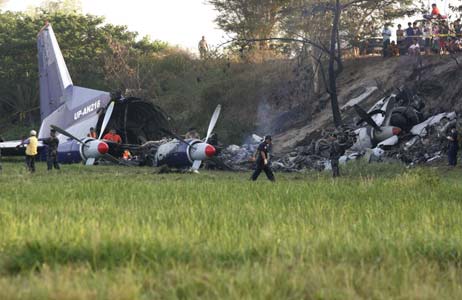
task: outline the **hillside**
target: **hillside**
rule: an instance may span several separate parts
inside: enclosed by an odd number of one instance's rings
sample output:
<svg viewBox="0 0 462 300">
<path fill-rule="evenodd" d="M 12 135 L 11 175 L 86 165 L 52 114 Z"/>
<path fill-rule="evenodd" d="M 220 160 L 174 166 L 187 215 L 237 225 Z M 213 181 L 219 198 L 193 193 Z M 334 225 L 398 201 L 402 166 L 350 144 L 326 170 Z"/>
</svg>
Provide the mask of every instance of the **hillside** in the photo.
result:
<svg viewBox="0 0 462 300">
<path fill-rule="evenodd" d="M 406 57 L 398 57 L 385 60 L 379 57 L 366 57 L 347 61 L 345 68 L 338 81 L 338 87 L 340 107 L 344 106 L 348 101 L 364 93 L 367 88 L 374 87 L 379 88 L 362 102 L 363 107 L 368 107 L 385 95 L 396 92 L 396 88 L 406 85 L 414 87 L 425 101 L 424 114 L 430 115 L 446 111 L 462 112 L 462 67 L 458 65 L 454 59 L 449 57 L 430 56 L 423 57 L 420 65 L 414 58 Z M 309 141 L 311 136 L 317 136 L 321 130 L 332 126 L 330 107 L 327 95 L 323 95 L 316 99 L 312 99 L 314 105 L 318 102 L 325 102 L 325 106 L 321 111 L 313 113 L 311 121 L 307 118 L 305 123 L 294 119 L 291 128 L 279 133 L 275 136 L 275 152 L 280 153 L 286 152 L 295 146 Z M 355 116 L 354 111 L 350 108 L 343 111 L 343 116 L 347 123 Z M 272 124 L 273 128 L 279 126 Z M 273 113 L 282 113 L 274 111 Z"/>
</svg>

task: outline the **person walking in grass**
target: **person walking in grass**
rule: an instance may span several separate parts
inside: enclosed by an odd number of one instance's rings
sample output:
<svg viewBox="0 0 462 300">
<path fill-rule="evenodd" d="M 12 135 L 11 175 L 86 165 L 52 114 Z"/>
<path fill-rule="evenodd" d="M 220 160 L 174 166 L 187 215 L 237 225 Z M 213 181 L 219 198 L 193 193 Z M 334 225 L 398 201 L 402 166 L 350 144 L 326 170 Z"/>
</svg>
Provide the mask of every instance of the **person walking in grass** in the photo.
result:
<svg viewBox="0 0 462 300">
<path fill-rule="evenodd" d="M 56 130 L 52 129 L 50 132 L 50 137 L 44 140 L 43 143 L 48 146 L 47 153 L 47 167 L 48 171 L 50 171 L 54 168 L 58 170 L 60 169 L 60 167 L 58 161 L 58 152 L 59 140 L 56 136 Z"/>
<path fill-rule="evenodd" d="M 343 154 L 342 148 L 339 142 L 338 142 L 336 134 L 332 134 L 330 138 L 330 147 L 329 156 L 333 174 L 333 178 L 340 177 L 339 159 Z"/>
<path fill-rule="evenodd" d="M 266 135 L 262 143 L 257 147 L 256 157 L 254 157 L 256 163 L 256 167 L 254 172 L 251 177 L 251 181 L 256 181 L 261 173 L 263 171 L 264 171 L 268 179 L 273 182 L 276 181 L 270 165 L 270 160 L 269 156 L 270 150 L 272 143 L 272 136 Z"/>
<path fill-rule="evenodd" d="M 2 171 L 1 156 L 1 147 L 0 150 L 0 173 Z M 0 135 L 0 142 L 3 142 L 4 141 L 2 137 Z"/>
<path fill-rule="evenodd" d="M 35 173 L 35 158 L 38 153 L 38 141 L 37 136 L 36 138 L 37 133 L 35 130 L 31 130 L 30 133 L 30 137 L 27 139 L 21 142 L 17 147 L 19 147 L 23 145 L 27 145 L 25 152 L 25 154 L 26 166 L 29 172 L 34 173 Z"/>
<path fill-rule="evenodd" d="M 448 144 L 448 165 L 451 166 L 455 167 L 457 164 L 457 155 L 459 147 L 458 144 L 458 134 L 455 126 L 453 126 L 450 131 L 449 135 L 447 136 Z"/>
</svg>

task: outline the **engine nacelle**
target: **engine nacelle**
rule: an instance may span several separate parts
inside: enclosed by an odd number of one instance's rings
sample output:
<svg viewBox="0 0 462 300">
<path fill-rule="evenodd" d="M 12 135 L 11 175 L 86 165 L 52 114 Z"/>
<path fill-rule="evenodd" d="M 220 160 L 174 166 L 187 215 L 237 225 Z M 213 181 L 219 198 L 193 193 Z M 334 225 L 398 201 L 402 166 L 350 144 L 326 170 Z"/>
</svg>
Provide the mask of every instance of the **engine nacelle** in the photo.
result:
<svg viewBox="0 0 462 300">
<path fill-rule="evenodd" d="M 109 147 L 107 143 L 106 142 L 94 139 L 88 139 L 84 140 L 80 147 L 80 154 L 83 160 L 86 160 L 90 158 L 98 158 L 104 155 L 104 154 L 108 153 L 109 149 Z"/>
<path fill-rule="evenodd" d="M 190 147 L 190 156 L 193 161 L 199 160 L 201 161 L 212 157 L 216 154 L 216 150 L 212 145 L 205 143 L 202 142 L 194 144 Z"/>
<path fill-rule="evenodd" d="M 178 140 L 174 140 L 167 143 L 160 145 L 156 153 L 156 166 L 167 165 L 173 167 L 180 168 L 190 166 L 194 161 L 198 160 L 202 161 L 209 158 L 213 157 L 216 153 L 216 149 L 211 145 L 204 142 L 200 140 L 187 140 L 188 144 Z"/>
</svg>

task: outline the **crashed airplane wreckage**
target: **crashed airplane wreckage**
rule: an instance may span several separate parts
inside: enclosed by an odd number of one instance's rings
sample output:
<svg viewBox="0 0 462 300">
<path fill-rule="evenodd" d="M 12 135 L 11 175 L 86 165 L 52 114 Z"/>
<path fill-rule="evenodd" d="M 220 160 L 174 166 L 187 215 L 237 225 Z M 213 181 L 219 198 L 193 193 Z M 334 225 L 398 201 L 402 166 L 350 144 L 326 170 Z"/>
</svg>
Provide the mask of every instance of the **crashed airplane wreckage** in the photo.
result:
<svg viewBox="0 0 462 300">
<path fill-rule="evenodd" d="M 111 94 L 107 92 L 77 86 L 73 83 L 51 24 L 47 23 L 40 31 L 37 38 L 39 74 L 41 126 L 38 135 L 40 156 L 45 159 L 46 147 L 42 142 L 50 136 L 50 129 L 56 130 L 57 136 L 60 141 L 57 151 L 59 163 L 74 163 L 83 162 L 87 165 L 92 165 L 98 161 L 108 161 L 112 163 L 128 165 L 151 165 L 158 166 L 165 165 L 180 168 L 190 168 L 196 172 L 204 159 L 212 159 L 216 152 L 215 148 L 207 142 L 210 137 L 218 119 L 221 107 L 217 107 L 212 117 L 207 134 L 207 138 L 203 141 L 196 139 L 185 140 L 171 132 L 167 115 L 157 106 L 152 102 L 133 97 L 129 98 L 123 98 L 120 93 Z M 22 141 L 8 141 L 0 143 L 0 148 L 4 156 L 24 155 L 24 147 Z M 102 139 L 106 129 L 116 129 L 120 135 L 125 144 L 120 144 Z M 128 160 L 119 159 L 126 150 L 132 151 L 134 159 Z M 88 135 L 92 126 L 99 133 L 96 137 Z M 162 138 L 169 135 L 169 140 Z"/>
<path fill-rule="evenodd" d="M 442 158 L 447 148 L 446 136 L 449 129 L 457 123 L 457 116 L 455 112 L 442 113 L 426 117 L 423 112 L 424 102 L 413 90 L 405 88 L 398 92 L 382 99 L 366 111 L 359 104 L 372 94 L 371 89 L 366 89 L 365 96 L 350 101 L 344 108 L 353 108 L 360 120 L 344 126 L 340 129 L 327 131 L 319 139 L 313 140 L 308 144 L 299 146 L 291 152 L 279 157 L 272 157 L 272 165 L 275 170 L 292 172 L 307 169 L 323 170 L 330 167 L 329 155 L 330 149 L 329 135 L 335 134 L 340 144 L 344 146 L 344 155 L 340 158 L 340 162 L 346 163 L 347 161 L 362 158 L 368 162 L 391 161 L 401 161 L 409 165 L 431 162 Z M 259 136 L 253 135 L 249 142 L 241 146 L 232 145 L 222 150 L 219 155 L 226 164 L 232 165 L 239 170 L 246 170 L 252 167 L 249 157 L 253 156 L 260 140 Z"/>
</svg>

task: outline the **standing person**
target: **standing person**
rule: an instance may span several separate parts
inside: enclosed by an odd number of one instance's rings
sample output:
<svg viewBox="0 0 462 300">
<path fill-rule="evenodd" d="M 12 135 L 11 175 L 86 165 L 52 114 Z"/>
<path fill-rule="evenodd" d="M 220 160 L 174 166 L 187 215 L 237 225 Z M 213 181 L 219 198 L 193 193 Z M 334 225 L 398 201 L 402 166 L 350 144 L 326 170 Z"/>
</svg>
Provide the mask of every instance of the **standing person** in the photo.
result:
<svg viewBox="0 0 462 300">
<path fill-rule="evenodd" d="M 262 143 L 258 146 L 256 156 L 255 158 L 256 162 L 256 167 L 254 172 L 251 178 L 252 181 L 256 181 L 262 171 L 264 171 L 268 179 L 273 182 L 276 181 L 270 165 L 269 154 L 272 143 L 272 136 L 266 135 Z"/>
<path fill-rule="evenodd" d="M 56 130 L 52 129 L 50 132 L 50 137 L 44 140 L 43 143 L 48 146 L 47 153 L 47 167 L 48 171 L 52 170 L 54 168 L 53 167 L 59 171 L 60 167 L 58 161 L 58 152 L 59 140 L 56 136 Z"/>
<path fill-rule="evenodd" d="M 38 153 L 37 149 L 38 147 L 38 141 L 37 136 L 36 138 L 37 133 L 35 130 L 31 130 L 30 133 L 30 137 L 27 139 L 21 142 L 22 143 L 16 147 L 18 147 L 22 145 L 27 145 L 25 152 L 26 166 L 28 170 L 32 173 L 36 172 L 35 171 L 35 158 Z"/>
<path fill-rule="evenodd" d="M 97 135 L 94 127 L 92 127 L 91 126 L 90 131 L 87 135 L 87 137 L 96 139 L 97 137 Z"/>
<path fill-rule="evenodd" d="M 405 44 L 405 49 L 408 49 L 412 44 L 413 40 L 414 30 L 411 22 L 408 23 L 408 27 L 405 31 L 406 39 L 405 37 L 406 46 Z"/>
<path fill-rule="evenodd" d="M 385 24 L 384 28 L 382 32 L 383 42 L 383 57 L 387 57 L 390 56 L 389 53 L 390 39 L 392 34 L 389 28 L 388 29 L 388 24 Z"/>
<path fill-rule="evenodd" d="M 447 44 L 448 39 L 449 29 L 448 25 L 444 19 L 443 21 L 441 21 L 439 33 L 440 35 L 439 44 L 440 42 L 440 54 L 442 55 L 446 54 L 448 49 L 447 47 L 448 43 Z"/>
<path fill-rule="evenodd" d="M 201 59 L 205 59 L 207 56 L 207 52 L 208 54 L 209 49 L 208 45 L 205 39 L 205 36 L 202 36 L 202 38 L 199 42 L 198 47 Z"/>
<path fill-rule="evenodd" d="M 397 46 L 399 50 L 399 54 L 402 55 L 403 55 L 402 50 L 404 47 L 404 40 L 405 42 L 404 34 L 404 30 L 402 30 L 402 25 L 400 24 L 398 24 L 398 29 L 396 30 L 397 42 Z"/>
<path fill-rule="evenodd" d="M 1 156 L 1 147 L 0 150 L 0 173 L 2 171 Z M 4 141 L 2 137 L 0 135 L 0 142 L 3 142 Z"/>
<path fill-rule="evenodd" d="M 440 35 L 439 37 L 440 30 L 438 25 L 434 25 L 433 28 L 432 35 L 433 33 L 433 38 L 432 49 L 435 54 L 439 54 L 440 52 Z"/>
<path fill-rule="evenodd" d="M 457 155 L 459 146 L 458 145 L 458 134 L 455 126 L 453 126 L 450 131 L 449 135 L 447 137 L 448 143 L 448 165 L 451 166 L 456 166 L 457 164 Z"/>
<path fill-rule="evenodd" d="M 335 134 L 333 134 L 330 138 L 331 143 L 330 144 L 330 151 L 329 156 L 331 164 L 334 179 L 335 178 L 340 176 L 339 161 L 340 158 L 343 154 L 343 150 Z"/>
<path fill-rule="evenodd" d="M 423 33 L 424 42 L 424 46 L 425 54 L 428 55 L 431 53 L 431 45 L 432 29 L 430 24 L 427 20 L 424 24 Z"/>
<path fill-rule="evenodd" d="M 116 142 L 114 143 L 120 144 L 122 143 L 122 139 L 121 139 L 120 135 L 118 135 L 115 129 L 110 129 L 110 132 L 103 136 L 103 139 L 109 141 Z"/>
<path fill-rule="evenodd" d="M 417 22 L 414 22 L 413 25 L 413 29 L 414 41 L 415 39 L 420 40 L 422 37 L 422 31 L 420 27 L 419 27 Z"/>
</svg>

